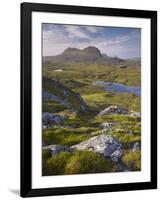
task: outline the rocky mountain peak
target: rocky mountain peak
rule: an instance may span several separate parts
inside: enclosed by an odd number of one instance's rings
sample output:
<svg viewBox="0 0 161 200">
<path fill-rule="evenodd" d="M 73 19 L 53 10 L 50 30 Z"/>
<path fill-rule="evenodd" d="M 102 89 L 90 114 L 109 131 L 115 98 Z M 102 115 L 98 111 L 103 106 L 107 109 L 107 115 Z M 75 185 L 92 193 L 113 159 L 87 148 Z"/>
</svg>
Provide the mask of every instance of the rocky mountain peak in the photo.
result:
<svg viewBox="0 0 161 200">
<path fill-rule="evenodd" d="M 83 51 L 88 53 L 92 53 L 99 56 L 102 56 L 101 51 L 97 48 L 93 46 L 89 46 L 85 48 L 84 47 Z"/>
</svg>

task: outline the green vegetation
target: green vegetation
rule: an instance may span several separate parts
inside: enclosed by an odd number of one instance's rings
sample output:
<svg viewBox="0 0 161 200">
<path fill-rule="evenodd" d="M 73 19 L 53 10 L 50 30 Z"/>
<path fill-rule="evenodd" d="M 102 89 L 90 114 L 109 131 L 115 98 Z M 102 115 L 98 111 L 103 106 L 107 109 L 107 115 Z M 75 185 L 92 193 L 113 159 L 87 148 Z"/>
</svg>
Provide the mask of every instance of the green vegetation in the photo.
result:
<svg viewBox="0 0 161 200">
<path fill-rule="evenodd" d="M 100 115 L 96 117 L 94 122 L 100 124 L 100 123 L 109 122 L 114 122 L 119 124 L 117 126 L 113 126 L 109 131 L 108 134 L 112 135 L 114 137 L 123 144 L 124 148 L 126 149 L 130 148 L 133 143 L 136 142 L 140 142 L 141 140 L 141 132 L 140 121 L 140 117 L 136 117 L 136 118 L 128 116 L 129 115 Z M 131 134 L 128 133 L 129 130 L 133 133 Z"/>
<path fill-rule="evenodd" d="M 97 110 L 104 109 L 111 105 L 117 105 L 121 107 L 128 108 L 126 109 L 131 110 L 140 111 L 140 97 L 137 96 L 132 94 L 122 93 L 103 92 L 102 92 L 98 93 L 88 94 L 82 95 L 83 98 L 87 104 L 88 105 Z"/>
<path fill-rule="evenodd" d="M 65 168 L 65 173 L 68 174 L 76 174 L 93 173 L 110 172 L 114 171 L 113 170 L 113 163 L 110 161 L 104 158 L 100 155 L 89 151 L 84 151 L 80 152 L 75 152 L 73 156 L 72 155 L 68 163 Z"/>
<path fill-rule="evenodd" d="M 68 161 L 68 160 L 70 157 L 71 156 L 70 153 L 64 152 L 62 152 L 54 157 L 49 158 L 47 161 L 46 166 L 47 164 L 47 169 L 45 174 L 42 175 L 59 175 L 64 174 L 65 167 Z"/>
<path fill-rule="evenodd" d="M 110 161 L 106 159 L 100 155 L 89 151 L 76 151 L 72 153 L 62 152 L 55 156 L 47 159 L 48 160 L 43 160 L 43 165 L 45 165 L 45 170 L 43 171 L 43 175 L 50 175 L 77 174 L 92 173 L 111 172 L 114 170 L 114 164 Z"/>
<path fill-rule="evenodd" d="M 42 103 L 42 106 L 43 112 L 55 113 L 61 111 L 62 111 L 67 108 L 61 104 L 56 102 L 52 100 L 45 101 L 45 99 Z"/>
<path fill-rule="evenodd" d="M 118 123 L 103 133 L 111 135 L 115 138 L 123 145 L 124 151 L 124 155 L 121 161 L 132 171 L 136 171 L 141 169 L 141 152 L 131 150 L 134 143 L 137 142 L 141 143 L 141 117 L 132 117 L 127 114 L 115 114 L 97 115 L 103 110 L 112 105 L 115 105 L 126 109 L 130 112 L 132 110 L 136 112 L 141 112 L 141 97 L 130 93 L 108 92 L 103 90 L 103 88 L 94 84 L 95 81 L 104 81 L 121 83 L 130 86 L 141 86 L 141 73 L 140 62 L 125 61 L 123 62 L 113 62 L 112 59 L 109 63 L 101 62 L 94 62 L 96 63 L 81 61 L 83 62 L 62 62 L 59 58 L 56 60 L 45 61 L 43 67 L 43 90 L 59 98 L 58 100 L 43 98 L 42 111 L 51 113 L 62 116 L 65 116 L 65 120 L 57 123 L 51 123 L 52 126 L 42 130 L 42 139 L 46 145 L 57 144 L 70 146 L 86 140 L 96 135 L 102 134 L 103 128 L 100 124 L 105 123 Z M 108 172 L 119 171 L 118 166 L 100 155 L 89 151 L 75 151 L 71 153 L 64 152 L 52 157 L 49 150 L 43 150 L 42 157 L 43 161 L 42 163 L 43 167 L 42 171 L 43 175 L 75 174 Z M 83 111 L 85 107 L 87 111 Z"/>
<path fill-rule="evenodd" d="M 88 139 L 91 137 L 90 133 L 96 131 L 100 130 L 99 126 L 98 128 L 87 127 L 73 128 L 69 127 L 65 128 L 56 127 L 54 128 L 47 129 L 43 131 L 43 141 L 48 145 L 53 144 L 57 144 L 68 145 L 68 146 L 76 144 Z"/>
<path fill-rule="evenodd" d="M 47 163 L 47 161 L 51 156 L 50 150 L 43 150 L 42 153 L 42 173 L 43 175 L 47 175 L 48 168 Z"/>
<path fill-rule="evenodd" d="M 141 78 L 140 74 L 141 72 L 139 64 L 137 65 L 139 66 L 132 67 L 131 63 L 129 61 L 129 65 L 127 62 L 126 67 L 127 68 L 120 68 L 119 65 L 120 67 L 119 63 L 117 68 L 117 64 L 116 66 L 96 64 L 84 63 L 67 63 L 60 65 L 57 63 L 53 63 L 43 68 L 43 74 L 44 74 L 50 78 L 65 82 L 64 81 L 64 80 L 69 81 L 67 80 L 73 81 L 73 85 L 75 80 L 79 82 L 83 82 L 84 85 L 86 82 L 90 82 L 100 80 L 112 82 L 116 82 L 124 84 L 131 86 L 140 86 L 141 82 Z M 57 71 L 53 71 L 57 69 L 61 69 L 64 70 L 59 72 Z"/>
<path fill-rule="evenodd" d="M 133 151 L 129 151 L 125 152 L 125 153 L 123 157 L 123 161 L 128 167 L 130 169 L 133 171 L 140 171 L 141 169 L 141 153 L 140 151 L 136 151 L 132 152 Z"/>
</svg>

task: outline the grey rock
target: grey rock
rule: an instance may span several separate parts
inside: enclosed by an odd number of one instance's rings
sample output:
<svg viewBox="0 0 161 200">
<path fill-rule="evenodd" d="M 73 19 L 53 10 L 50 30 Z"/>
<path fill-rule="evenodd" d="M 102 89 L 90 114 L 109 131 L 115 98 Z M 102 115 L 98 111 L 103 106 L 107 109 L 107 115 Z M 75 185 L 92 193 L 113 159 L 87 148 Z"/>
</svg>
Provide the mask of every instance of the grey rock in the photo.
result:
<svg viewBox="0 0 161 200">
<path fill-rule="evenodd" d="M 118 158 L 122 157 L 123 151 L 121 151 L 120 149 L 115 151 L 111 154 L 111 159 L 115 162 L 119 161 L 118 160 Z"/>
<path fill-rule="evenodd" d="M 48 99 L 49 100 L 53 100 L 57 102 L 62 102 L 60 98 L 55 95 L 54 95 L 47 91 L 43 90 L 42 95 L 42 97 Z"/>
<path fill-rule="evenodd" d="M 66 116 L 62 116 L 51 113 L 45 112 L 42 114 L 42 117 L 43 125 L 46 125 L 47 127 L 48 123 L 59 123 L 66 119 Z"/>
<path fill-rule="evenodd" d="M 54 156 L 60 153 L 61 152 L 72 152 L 72 149 L 70 147 L 61 145 L 51 145 L 43 147 L 43 149 L 49 149 L 51 151 L 51 155 Z"/>
<path fill-rule="evenodd" d="M 53 92 L 50 91 L 50 92 L 45 88 L 42 93 L 43 100 L 51 100 L 55 101 L 59 103 L 68 109 L 77 113 L 77 114 L 81 112 L 88 112 L 89 110 L 88 106 L 86 104 L 80 95 L 80 94 L 75 92 L 68 88 L 57 80 L 54 80 L 48 79 L 44 77 L 43 80 L 44 81 L 48 82 L 53 89 Z"/>
<path fill-rule="evenodd" d="M 127 132 L 129 135 L 133 135 L 133 131 L 131 130 L 127 130 Z"/>
<path fill-rule="evenodd" d="M 52 127 L 51 125 L 43 125 L 42 128 L 43 130 L 48 129 Z"/>
<path fill-rule="evenodd" d="M 134 117 L 141 117 L 141 112 L 137 112 L 131 111 L 129 116 Z"/>
<path fill-rule="evenodd" d="M 132 151 L 136 151 L 140 150 L 140 146 L 139 142 L 136 142 L 133 144 Z"/>
<path fill-rule="evenodd" d="M 122 156 L 123 154 L 123 149 L 121 144 L 115 139 L 110 135 L 104 134 L 102 134 L 91 138 L 90 139 L 83 142 L 79 144 L 72 146 L 73 149 L 82 150 L 89 150 L 100 154 L 107 158 L 109 158 L 115 162 L 118 162 Z"/>
<path fill-rule="evenodd" d="M 113 122 L 107 123 L 109 122 L 106 122 L 99 125 L 102 126 L 104 128 L 111 128 L 111 127 L 119 125 L 118 123 Z"/>
<path fill-rule="evenodd" d="M 79 99 L 81 108 L 83 112 L 87 112 L 88 110 L 87 106 L 84 101 L 80 95 L 81 94 L 76 93 L 76 95 L 78 98 Z"/>
<path fill-rule="evenodd" d="M 109 106 L 109 107 L 100 112 L 99 115 L 112 114 L 128 114 L 128 110 L 127 109 L 116 106 Z"/>
</svg>

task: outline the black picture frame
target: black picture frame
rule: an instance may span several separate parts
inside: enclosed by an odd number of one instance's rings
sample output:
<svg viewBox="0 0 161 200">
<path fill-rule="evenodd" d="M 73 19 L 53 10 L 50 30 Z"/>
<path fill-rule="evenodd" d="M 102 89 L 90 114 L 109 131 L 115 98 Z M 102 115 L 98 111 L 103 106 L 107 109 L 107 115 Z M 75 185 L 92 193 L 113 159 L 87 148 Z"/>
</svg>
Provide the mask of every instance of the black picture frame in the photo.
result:
<svg viewBox="0 0 161 200">
<path fill-rule="evenodd" d="M 122 191 L 136 190 L 151 189 L 157 189 L 157 13 L 156 11 L 134 10 L 126 9 L 104 8 L 92 7 L 57 5 L 46 4 L 28 3 L 22 3 L 21 6 L 21 142 L 21 196 L 24 197 L 45 196 L 50 195 L 57 195 L 91 193 L 105 192 Z M 151 20 L 151 182 L 128 183 L 116 184 L 100 185 L 84 186 L 65 187 L 51 188 L 44 188 L 32 189 L 32 181 L 31 177 L 32 173 L 32 162 L 31 157 L 32 149 L 31 145 L 32 139 L 32 134 L 31 130 L 32 124 L 32 103 L 31 99 L 32 73 L 32 53 L 31 49 L 32 43 L 31 25 L 32 11 L 41 12 L 70 13 L 92 15 L 113 16 L 131 17 L 140 18 L 147 18 Z"/>
</svg>

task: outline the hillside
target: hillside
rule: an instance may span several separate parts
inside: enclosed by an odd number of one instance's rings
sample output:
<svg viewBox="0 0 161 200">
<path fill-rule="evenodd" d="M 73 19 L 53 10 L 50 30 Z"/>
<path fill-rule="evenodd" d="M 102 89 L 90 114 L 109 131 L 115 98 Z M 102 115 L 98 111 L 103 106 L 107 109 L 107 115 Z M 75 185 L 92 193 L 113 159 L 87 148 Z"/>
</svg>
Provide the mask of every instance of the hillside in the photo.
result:
<svg viewBox="0 0 161 200">
<path fill-rule="evenodd" d="M 77 113 L 84 112 L 88 112 L 88 108 L 87 106 L 79 94 L 79 93 L 74 92 L 60 83 L 59 81 L 54 80 L 50 80 L 46 78 L 43 78 L 43 94 L 42 94 L 44 102 L 51 101 L 51 100 L 60 104 L 65 108 Z"/>
</svg>

